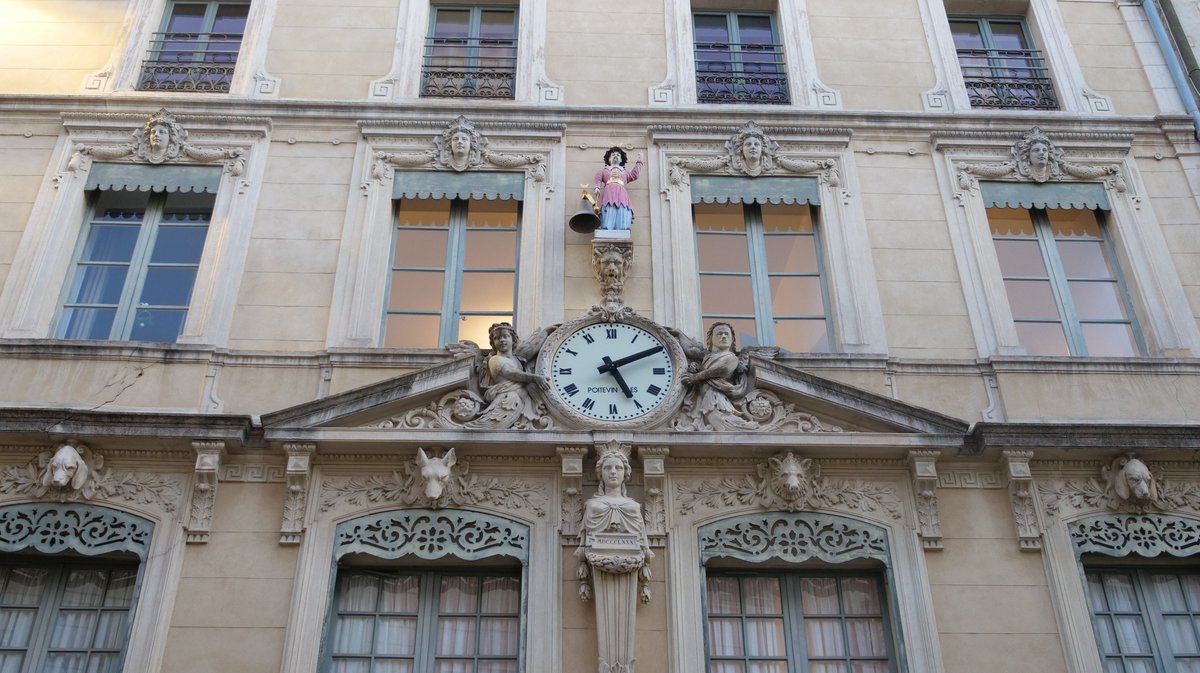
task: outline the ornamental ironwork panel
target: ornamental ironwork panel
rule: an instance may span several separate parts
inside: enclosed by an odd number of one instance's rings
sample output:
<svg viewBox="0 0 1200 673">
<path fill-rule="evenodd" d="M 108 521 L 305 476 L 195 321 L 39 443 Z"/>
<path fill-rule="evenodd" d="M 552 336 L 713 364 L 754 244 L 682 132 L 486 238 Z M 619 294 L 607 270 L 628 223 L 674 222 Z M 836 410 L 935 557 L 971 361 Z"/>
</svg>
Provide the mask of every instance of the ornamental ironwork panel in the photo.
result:
<svg viewBox="0 0 1200 673">
<path fill-rule="evenodd" d="M 1077 556 L 1084 553 L 1096 553 L 1117 558 L 1134 554 L 1144 557 L 1154 557 L 1162 555 L 1185 557 L 1200 554 L 1200 521 L 1167 515 L 1106 515 L 1084 519 L 1070 524 L 1069 529 Z"/>
<path fill-rule="evenodd" d="M 496 556 L 508 556 L 525 564 L 528 558 L 529 526 L 495 516 L 470 511 L 413 509 L 384 512 L 358 518 L 338 524 L 335 534 L 335 559 L 349 553 L 363 553 L 392 560 L 409 554 L 429 561 L 451 556 L 466 560 L 476 560 Z"/>
<path fill-rule="evenodd" d="M 515 95 L 515 78 L 517 55 L 517 40 L 513 39 L 427 37 L 422 72 L 421 97 L 462 97 L 512 99 Z"/>
<path fill-rule="evenodd" d="M 782 45 L 758 43 L 750 44 L 715 43 L 696 43 L 695 56 L 697 80 L 697 100 L 702 103 L 752 103 L 785 104 L 790 102 Z"/>
<path fill-rule="evenodd" d="M 193 91 L 223 93 L 229 91 L 240 48 L 242 34 L 216 33 L 155 33 L 151 45 L 137 88 L 143 90 Z"/>
<path fill-rule="evenodd" d="M 1052 80 L 1040 52 L 1035 50 L 989 49 L 958 49 L 957 53 L 971 108 L 1055 110 L 1059 108 Z"/>
<path fill-rule="evenodd" d="M 727 557 L 758 564 L 773 559 L 797 563 L 813 559 L 835 564 L 857 559 L 875 558 L 889 565 L 889 550 L 886 531 L 881 527 L 834 515 L 801 512 L 750 514 L 721 520 L 699 528 L 701 563 L 717 557 Z"/>
<path fill-rule="evenodd" d="M 116 552 L 131 552 L 145 560 L 154 526 L 152 522 L 134 515 L 103 507 L 88 505 L 49 503 L 37 503 L 0 507 L 0 552 L 15 552 L 31 548 L 43 553 L 50 554 L 71 551 L 90 556 Z"/>
</svg>

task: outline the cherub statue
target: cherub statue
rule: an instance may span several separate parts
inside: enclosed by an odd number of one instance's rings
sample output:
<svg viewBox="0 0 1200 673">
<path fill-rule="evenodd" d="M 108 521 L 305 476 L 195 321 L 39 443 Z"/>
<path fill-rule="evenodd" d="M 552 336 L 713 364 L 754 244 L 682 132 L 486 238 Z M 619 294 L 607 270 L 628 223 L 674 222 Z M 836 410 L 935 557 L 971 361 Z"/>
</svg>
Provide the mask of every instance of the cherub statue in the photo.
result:
<svg viewBox="0 0 1200 673">
<path fill-rule="evenodd" d="M 473 341 L 461 341 L 446 348 L 459 356 L 468 356 L 476 359 L 476 372 L 485 407 L 476 417 L 462 423 L 462 427 L 481 429 L 542 429 L 548 427 L 550 421 L 539 395 L 550 388 L 546 378 L 533 372 L 533 363 L 542 344 L 555 326 L 538 330 L 528 339 L 520 342 L 512 325 L 502 321 L 489 327 L 489 339 L 491 350 L 486 356 Z"/>
<path fill-rule="evenodd" d="M 733 326 L 725 322 L 715 322 L 710 327 L 703 345 L 673 329 L 672 334 L 678 338 L 690 362 L 688 372 L 682 375 L 681 380 L 689 389 L 681 410 L 681 416 L 672 424 L 677 430 L 751 430 L 759 428 L 759 423 L 746 409 L 746 398 L 753 388 L 752 378 L 749 374 L 749 356 L 754 352 L 773 358 L 778 348 L 748 348 L 738 351 Z"/>
</svg>

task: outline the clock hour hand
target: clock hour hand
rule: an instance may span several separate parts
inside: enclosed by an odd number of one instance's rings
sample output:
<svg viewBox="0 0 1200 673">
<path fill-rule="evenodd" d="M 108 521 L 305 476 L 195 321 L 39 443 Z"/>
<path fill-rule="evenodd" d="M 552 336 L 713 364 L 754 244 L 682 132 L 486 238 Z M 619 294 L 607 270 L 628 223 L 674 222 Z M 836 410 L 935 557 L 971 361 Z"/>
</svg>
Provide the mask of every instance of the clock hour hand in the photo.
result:
<svg viewBox="0 0 1200 673">
<path fill-rule="evenodd" d="M 664 346 L 660 345 L 631 355 L 612 361 L 607 357 L 604 358 L 605 364 L 598 367 L 599 373 L 604 373 L 660 352 L 664 350 Z"/>
<path fill-rule="evenodd" d="M 604 365 L 598 368 L 601 373 L 607 372 L 612 374 L 620 388 L 627 398 L 633 398 L 633 393 L 620 373 L 618 367 L 608 356 L 604 356 Z"/>
</svg>

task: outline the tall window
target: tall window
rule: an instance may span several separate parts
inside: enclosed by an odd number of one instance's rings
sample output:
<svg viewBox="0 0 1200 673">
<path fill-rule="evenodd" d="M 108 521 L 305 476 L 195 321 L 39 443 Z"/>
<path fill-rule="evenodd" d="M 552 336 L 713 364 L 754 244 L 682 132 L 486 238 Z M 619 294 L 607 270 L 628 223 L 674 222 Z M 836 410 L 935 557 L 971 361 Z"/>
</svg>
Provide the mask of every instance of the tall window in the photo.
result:
<svg viewBox="0 0 1200 673">
<path fill-rule="evenodd" d="M 502 7 L 431 7 L 431 24 L 422 71 L 422 97 L 469 97 L 510 99 L 514 98 L 517 50 L 517 9 Z"/>
<path fill-rule="evenodd" d="M 495 322 L 512 321 L 516 286 L 519 202 L 512 200 L 402 199 L 399 203 L 385 321 L 384 347 L 435 347 L 463 339 L 487 345 L 488 327 Z"/>
<path fill-rule="evenodd" d="M 789 99 L 783 49 L 778 39 L 773 14 L 726 12 L 717 13 L 698 12 L 693 14 L 695 43 L 695 59 L 698 101 L 702 103 L 764 103 L 787 104 Z"/>
<path fill-rule="evenodd" d="M 1086 573 L 1088 601 L 1092 612 L 1094 630 L 1104 671 L 1136 673 L 1188 673 L 1200 670 L 1200 574 L 1178 572 L 1168 569 L 1126 568 L 1088 569 Z"/>
<path fill-rule="evenodd" d="M 57 330 L 58 338 L 174 342 L 183 329 L 215 199 L 212 194 L 175 192 L 155 194 L 145 192 L 105 190 L 97 193 L 88 223 L 83 232 L 75 256 L 74 272 L 67 288 Z"/>
<path fill-rule="evenodd" d="M 122 669 L 123 652 L 129 636 L 138 567 L 137 563 L 108 563 L 91 559 L 49 563 L 11 556 L 0 562 L 0 671 L 7 673 L 69 673 L 77 671 L 92 673 L 117 673 Z"/>
<path fill-rule="evenodd" d="M 707 578 L 708 673 L 890 673 L 893 657 L 881 580 L 875 575 L 832 574 L 734 574 L 709 571 Z"/>
<path fill-rule="evenodd" d="M 1004 18 L 957 16 L 949 20 L 964 81 L 972 108 L 985 108 L 1055 110 L 1059 108 L 1051 78 L 1041 52 L 1033 48 L 1024 20 L 1019 18 Z"/>
<path fill-rule="evenodd" d="M 498 573 L 474 574 L 444 572 L 385 571 L 341 568 L 338 573 L 333 612 L 332 636 L 326 644 L 329 673 L 410 673 L 414 671 L 434 671 L 450 673 L 517 673 L 521 625 L 521 593 L 519 576 Z"/>
<path fill-rule="evenodd" d="M 169 6 L 161 31 L 153 35 L 150 48 L 137 88 L 144 90 L 164 90 L 214 92 L 229 92 L 249 11 L 249 2 L 236 0 L 189 2 L 175 0 Z"/>
<path fill-rule="evenodd" d="M 740 346 L 759 344 L 780 346 L 798 352 L 829 351 L 832 339 L 819 232 L 814 223 L 814 208 L 809 205 L 737 204 L 696 203 L 694 211 L 701 293 L 701 308 L 706 330 L 714 322 L 730 322 L 734 327 Z"/>
<path fill-rule="evenodd" d="M 988 218 L 1004 282 L 1021 344 L 1030 355 L 1131 356 L 1143 354 L 1145 350 L 1115 259 L 1113 247 L 1105 237 L 1100 213 L 1091 210 L 988 208 Z"/>
</svg>

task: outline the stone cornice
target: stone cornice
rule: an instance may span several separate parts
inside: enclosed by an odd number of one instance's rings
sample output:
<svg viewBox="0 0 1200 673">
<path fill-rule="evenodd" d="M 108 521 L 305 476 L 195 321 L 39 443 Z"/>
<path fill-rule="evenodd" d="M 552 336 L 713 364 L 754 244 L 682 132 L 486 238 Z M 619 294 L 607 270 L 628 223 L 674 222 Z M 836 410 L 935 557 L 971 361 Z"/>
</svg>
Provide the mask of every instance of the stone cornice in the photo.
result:
<svg viewBox="0 0 1200 673">
<path fill-rule="evenodd" d="M 1200 449 L 1200 424 L 1174 424 L 1148 425 L 1144 423 L 1117 424 L 1111 423 L 976 423 L 967 437 L 961 456 L 980 456 L 1008 449 L 1025 449 L 1063 451 L 1100 449 L 1109 452 L 1162 449 L 1191 450 Z"/>
</svg>

